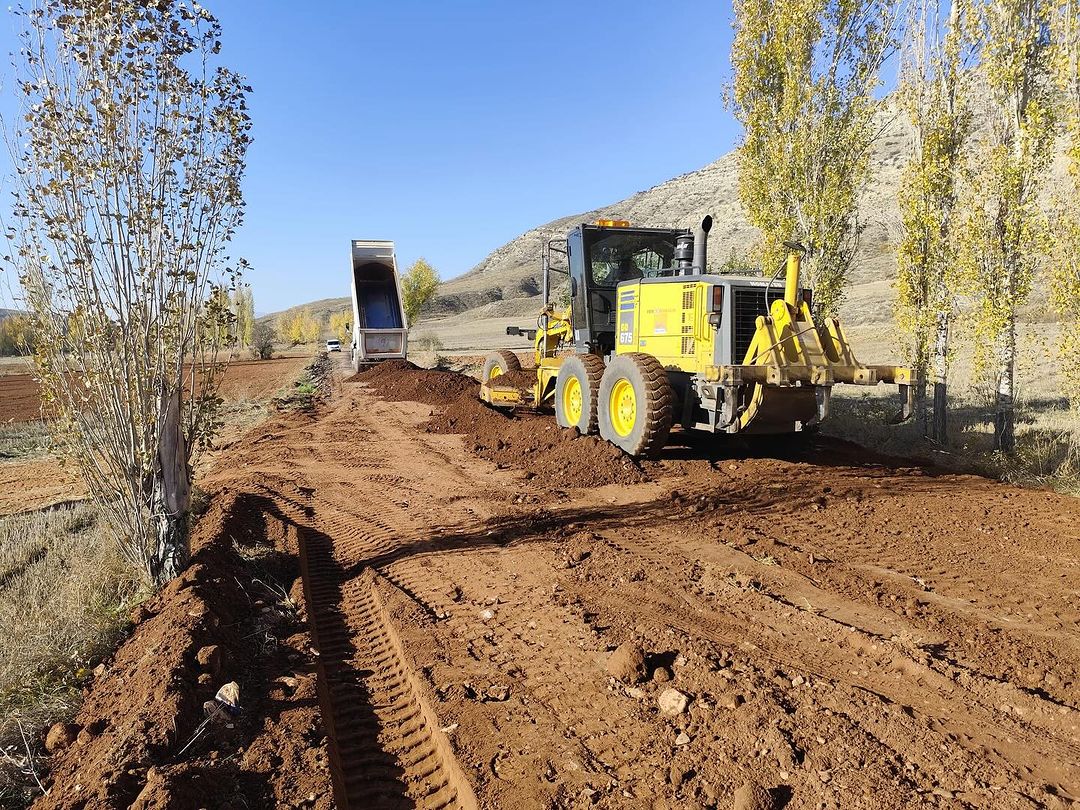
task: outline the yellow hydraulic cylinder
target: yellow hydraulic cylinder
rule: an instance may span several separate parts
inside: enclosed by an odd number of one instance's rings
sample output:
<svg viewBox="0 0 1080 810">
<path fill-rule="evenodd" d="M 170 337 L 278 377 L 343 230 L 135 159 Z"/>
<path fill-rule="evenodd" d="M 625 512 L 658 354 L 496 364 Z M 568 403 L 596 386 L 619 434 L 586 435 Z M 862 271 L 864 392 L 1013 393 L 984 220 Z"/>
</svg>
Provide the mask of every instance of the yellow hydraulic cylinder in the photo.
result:
<svg viewBox="0 0 1080 810">
<path fill-rule="evenodd" d="M 800 253 L 793 251 L 788 254 L 786 265 L 786 280 L 784 301 L 798 313 L 798 292 L 800 265 Z"/>
</svg>

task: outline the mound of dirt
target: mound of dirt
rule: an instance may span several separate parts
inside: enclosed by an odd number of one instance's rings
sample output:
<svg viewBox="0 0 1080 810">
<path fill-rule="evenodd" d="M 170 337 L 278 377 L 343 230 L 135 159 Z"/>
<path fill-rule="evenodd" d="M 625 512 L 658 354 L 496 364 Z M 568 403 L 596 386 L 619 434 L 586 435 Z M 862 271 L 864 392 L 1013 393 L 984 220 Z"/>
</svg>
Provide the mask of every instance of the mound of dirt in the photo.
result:
<svg viewBox="0 0 1080 810">
<path fill-rule="evenodd" d="M 508 412 L 491 408 L 478 399 L 478 381 L 462 374 L 419 368 L 406 361 L 388 361 L 361 372 L 349 379 L 365 383 L 384 399 L 395 401 L 416 401 L 436 407 L 426 427 L 429 432 L 465 435 L 467 450 L 501 467 L 522 470 L 527 478 L 547 487 L 593 487 L 611 484 L 629 484 L 646 480 L 646 474 L 635 461 L 610 444 L 592 436 L 581 436 L 576 431 L 560 429 L 551 416 L 522 411 Z"/>
<path fill-rule="evenodd" d="M 506 373 L 499 376 L 495 381 L 495 385 L 513 387 L 522 390 L 529 390 L 534 386 L 537 380 L 535 368 L 527 368 Z"/>
<path fill-rule="evenodd" d="M 284 524 L 260 513 L 250 497 L 221 493 L 194 530 L 192 563 L 186 571 L 134 613 L 132 634 L 100 669 L 85 692 L 85 700 L 68 733 L 52 735 L 51 790 L 35 804 L 35 808 L 269 806 L 332 807 L 326 741 L 317 706 L 315 668 L 304 620 L 295 538 Z M 230 680 L 240 684 L 241 715 L 211 720 L 200 734 L 205 704 Z M 233 543 L 259 543 L 245 548 Z"/>
</svg>

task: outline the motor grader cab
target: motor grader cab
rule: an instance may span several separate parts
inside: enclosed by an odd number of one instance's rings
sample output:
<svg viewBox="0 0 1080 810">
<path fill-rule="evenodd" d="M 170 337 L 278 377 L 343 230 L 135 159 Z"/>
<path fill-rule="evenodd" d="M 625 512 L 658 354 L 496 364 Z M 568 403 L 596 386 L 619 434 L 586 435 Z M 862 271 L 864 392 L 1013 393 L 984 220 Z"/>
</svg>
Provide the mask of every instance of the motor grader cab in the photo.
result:
<svg viewBox="0 0 1080 810">
<path fill-rule="evenodd" d="M 713 219 L 706 217 L 694 233 L 687 229 L 635 228 L 617 219 L 574 227 L 563 240 L 550 240 L 543 250 L 543 298 L 548 302 L 556 257 L 564 258 L 571 303 L 563 310 L 547 302 L 534 330 L 508 329 L 508 334 L 524 334 L 534 339 L 535 381 L 527 391 L 499 380 L 499 376 L 521 369 L 516 355 L 506 350 L 488 357 L 482 373 L 480 398 L 496 407 L 552 407 L 560 426 L 595 433 L 633 455 L 654 455 L 666 442 L 673 425 L 706 432 L 781 435 L 815 430 L 828 415 L 832 385 L 897 383 L 903 403 L 896 420 L 909 418 L 912 406 L 911 369 L 888 365 L 865 365 L 857 361 L 835 317 L 816 323 L 811 314 L 812 291 L 800 285 L 801 248 L 794 245 L 783 267 L 770 278 L 707 274 L 707 238 Z"/>
</svg>

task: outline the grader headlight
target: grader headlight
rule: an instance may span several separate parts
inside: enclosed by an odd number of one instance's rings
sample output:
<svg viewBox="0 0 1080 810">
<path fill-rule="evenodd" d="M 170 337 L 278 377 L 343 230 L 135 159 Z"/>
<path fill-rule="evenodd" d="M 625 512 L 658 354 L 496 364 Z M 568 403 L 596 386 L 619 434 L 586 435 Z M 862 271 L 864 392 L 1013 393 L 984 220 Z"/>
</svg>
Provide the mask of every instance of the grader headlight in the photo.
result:
<svg viewBox="0 0 1080 810">
<path fill-rule="evenodd" d="M 724 298 L 724 287 L 720 285 L 714 285 L 712 289 L 711 300 L 711 311 L 707 319 L 708 324 L 715 328 L 719 327 L 722 320 L 722 314 Z"/>
</svg>

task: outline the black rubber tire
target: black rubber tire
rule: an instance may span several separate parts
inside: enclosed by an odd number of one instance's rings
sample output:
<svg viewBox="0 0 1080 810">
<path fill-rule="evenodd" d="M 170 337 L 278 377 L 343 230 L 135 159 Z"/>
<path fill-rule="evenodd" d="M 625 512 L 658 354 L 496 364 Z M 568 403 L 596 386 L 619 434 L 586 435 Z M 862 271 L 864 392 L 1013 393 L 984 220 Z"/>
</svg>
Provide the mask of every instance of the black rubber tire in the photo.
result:
<svg viewBox="0 0 1080 810">
<path fill-rule="evenodd" d="M 507 374 L 521 370 L 521 365 L 517 356 L 514 352 L 507 350 L 502 350 L 491 353 L 486 357 L 481 376 L 481 383 L 485 383 L 489 382 L 491 373 L 497 367 L 501 374 Z"/>
<path fill-rule="evenodd" d="M 583 435 L 595 434 L 598 429 L 597 405 L 601 380 L 605 369 L 605 364 L 600 356 L 589 354 L 567 356 L 564 360 L 557 374 L 554 397 L 555 411 L 557 423 L 563 428 L 575 428 Z M 571 423 L 562 406 L 564 389 L 570 378 L 576 378 L 581 387 L 583 404 L 581 416 L 577 423 Z"/>
<path fill-rule="evenodd" d="M 618 355 L 608 364 L 601 381 L 598 402 L 598 421 L 600 436 L 634 457 L 656 457 L 667 442 L 673 419 L 675 398 L 666 371 L 654 356 L 638 353 Z M 622 436 L 616 432 L 611 422 L 609 403 L 616 383 L 623 378 L 632 385 L 637 405 L 633 427 L 628 435 Z"/>
</svg>

